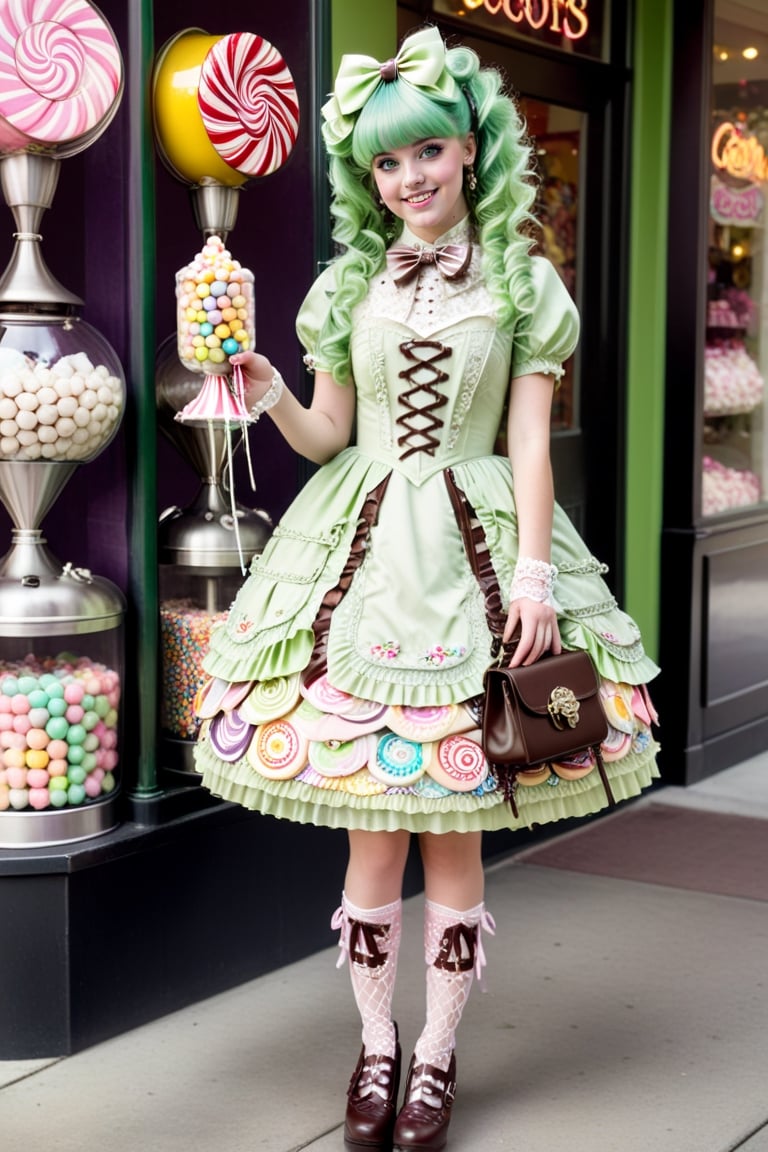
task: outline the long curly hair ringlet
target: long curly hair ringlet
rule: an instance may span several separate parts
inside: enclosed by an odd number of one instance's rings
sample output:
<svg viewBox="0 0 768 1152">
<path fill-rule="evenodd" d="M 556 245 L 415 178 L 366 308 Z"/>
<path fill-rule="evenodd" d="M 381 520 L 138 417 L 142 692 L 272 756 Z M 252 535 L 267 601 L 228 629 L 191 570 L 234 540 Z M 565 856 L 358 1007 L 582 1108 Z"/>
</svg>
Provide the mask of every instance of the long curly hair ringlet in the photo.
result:
<svg viewBox="0 0 768 1152">
<path fill-rule="evenodd" d="M 353 128 L 343 136 L 327 121 L 323 125 L 332 195 L 333 238 L 340 251 L 336 264 L 336 288 L 326 322 L 319 335 L 317 358 L 331 367 L 334 379 L 343 384 L 350 379 L 350 338 L 352 309 L 366 294 L 368 282 L 385 265 L 385 251 L 392 239 L 391 219 L 378 202 L 372 172 L 373 157 L 429 137 L 462 137 L 474 130 L 478 150 L 474 165 L 478 185 L 471 195 L 471 213 L 483 255 L 482 272 L 495 303 L 499 326 L 521 330 L 532 310 L 533 293 L 529 259 L 535 222 L 531 211 L 536 195 L 535 166 L 526 128 L 514 99 L 504 91 L 503 79 L 497 68 L 481 67 L 478 55 L 468 47 L 441 48 L 444 54 L 444 69 L 456 83 L 447 85 L 448 94 L 414 84 L 400 74 L 388 79 L 391 62 L 381 66 L 382 76 L 355 114 Z"/>
</svg>

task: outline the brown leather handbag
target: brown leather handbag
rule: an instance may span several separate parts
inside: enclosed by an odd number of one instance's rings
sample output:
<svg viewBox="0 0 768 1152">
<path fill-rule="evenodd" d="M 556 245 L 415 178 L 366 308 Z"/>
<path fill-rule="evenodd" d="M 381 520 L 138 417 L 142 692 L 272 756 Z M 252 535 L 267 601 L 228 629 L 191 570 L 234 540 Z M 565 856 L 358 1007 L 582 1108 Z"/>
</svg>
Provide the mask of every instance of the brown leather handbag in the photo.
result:
<svg viewBox="0 0 768 1152">
<path fill-rule="evenodd" d="M 517 774 L 522 770 L 547 763 L 567 760 L 589 749 L 594 753 L 598 769 L 610 803 L 614 803 L 599 747 L 608 734 L 608 723 L 599 697 L 599 678 L 589 654 L 583 651 L 568 651 L 558 655 L 545 655 L 532 665 L 513 668 L 497 663 L 489 667 L 485 672 L 482 729 L 483 749 L 514 809 L 514 794 Z M 509 657 L 509 649 L 502 651 L 505 659 Z"/>
</svg>

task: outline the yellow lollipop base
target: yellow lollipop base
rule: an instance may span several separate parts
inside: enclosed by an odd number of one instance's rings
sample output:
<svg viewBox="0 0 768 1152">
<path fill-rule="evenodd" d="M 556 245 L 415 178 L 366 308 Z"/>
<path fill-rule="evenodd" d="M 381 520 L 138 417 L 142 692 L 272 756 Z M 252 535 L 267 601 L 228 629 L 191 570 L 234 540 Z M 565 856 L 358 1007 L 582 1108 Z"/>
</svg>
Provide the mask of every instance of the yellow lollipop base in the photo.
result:
<svg viewBox="0 0 768 1152">
<path fill-rule="evenodd" d="M 198 88 L 202 66 L 208 51 L 223 37 L 209 34 L 199 29 L 187 29 L 173 36 L 159 52 L 153 75 L 153 108 L 156 140 L 162 159 L 171 172 L 181 180 L 195 185 L 212 183 L 237 188 L 246 183 L 247 177 L 223 161 L 211 143 L 202 120 L 198 104 Z"/>
</svg>

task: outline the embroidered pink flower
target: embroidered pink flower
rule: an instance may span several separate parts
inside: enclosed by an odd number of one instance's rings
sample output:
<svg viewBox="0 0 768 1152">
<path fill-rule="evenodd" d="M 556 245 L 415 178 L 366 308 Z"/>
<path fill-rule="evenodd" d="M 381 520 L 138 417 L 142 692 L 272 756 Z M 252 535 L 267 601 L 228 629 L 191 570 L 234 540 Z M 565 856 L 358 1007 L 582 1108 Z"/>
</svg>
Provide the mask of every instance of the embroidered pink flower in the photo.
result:
<svg viewBox="0 0 768 1152">
<path fill-rule="evenodd" d="M 394 659 L 399 655 L 400 647 L 397 642 L 389 640 L 382 643 L 371 646 L 370 653 L 373 658 L 379 660 L 390 660 Z"/>
<path fill-rule="evenodd" d="M 244 619 L 239 622 L 236 627 L 236 631 L 240 634 L 244 634 L 248 632 L 254 626 L 254 621 L 249 619 Z"/>
<path fill-rule="evenodd" d="M 620 643 L 619 638 L 612 633 L 607 631 L 604 631 L 599 634 L 609 642 Z"/>
<path fill-rule="evenodd" d="M 439 644 L 434 646 L 425 653 L 423 659 L 428 663 L 434 666 L 439 666 L 443 664 L 447 661 L 457 660 L 465 654 L 466 650 L 465 646 L 444 646 Z"/>
</svg>

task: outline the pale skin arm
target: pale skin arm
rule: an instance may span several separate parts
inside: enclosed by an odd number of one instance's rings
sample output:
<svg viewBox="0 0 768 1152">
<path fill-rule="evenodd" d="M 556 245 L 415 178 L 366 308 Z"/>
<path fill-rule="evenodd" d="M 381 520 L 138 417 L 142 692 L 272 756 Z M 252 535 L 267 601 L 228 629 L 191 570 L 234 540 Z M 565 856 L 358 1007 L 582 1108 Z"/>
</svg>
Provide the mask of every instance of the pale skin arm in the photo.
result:
<svg viewBox="0 0 768 1152">
<path fill-rule="evenodd" d="M 288 443 L 296 452 L 317 464 L 324 464 L 349 444 L 354 418 L 355 394 L 351 382 L 345 386 L 338 386 L 329 373 L 315 372 L 314 391 L 310 407 L 305 407 L 286 387 L 277 404 L 267 412 Z M 264 355 L 250 351 L 231 356 L 231 364 L 241 366 L 244 377 L 246 407 L 250 409 L 266 392 L 272 382 L 274 367 Z"/>
<path fill-rule="evenodd" d="M 513 475 L 519 534 L 519 556 L 550 562 L 554 503 L 554 491 L 550 455 L 550 415 L 554 384 L 553 377 L 542 374 L 531 374 L 514 378 L 511 387 L 507 429 L 508 449 Z M 562 651 L 555 610 L 549 605 L 524 598 L 511 602 L 503 639 L 508 640 L 520 622 L 521 637 L 510 666 L 533 664 L 547 649 L 556 654 Z"/>
</svg>

